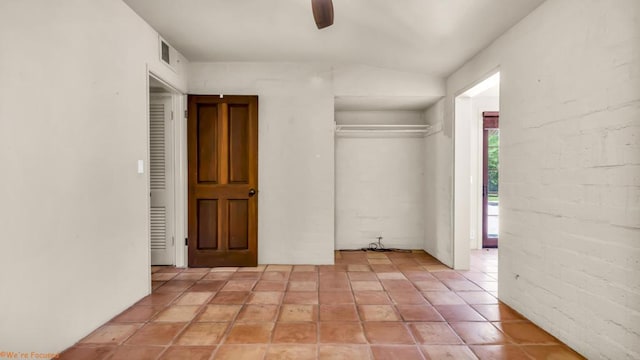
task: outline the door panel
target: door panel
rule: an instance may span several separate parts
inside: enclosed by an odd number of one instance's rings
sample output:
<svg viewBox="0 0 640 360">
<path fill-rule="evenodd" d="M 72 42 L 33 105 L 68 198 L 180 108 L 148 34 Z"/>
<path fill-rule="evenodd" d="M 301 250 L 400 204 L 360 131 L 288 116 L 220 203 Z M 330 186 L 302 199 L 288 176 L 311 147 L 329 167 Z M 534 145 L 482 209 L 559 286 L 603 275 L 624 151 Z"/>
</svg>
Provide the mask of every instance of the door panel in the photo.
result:
<svg viewBox="0 0 640 360">
<path fill-rule="evenodd" d="M 497 179 L 498 173 L 499 118 L 499 112 L 483 112 L 483 212 L 483 236 L 482 240 L 483 248 L 497 248 L 499 235 L 498 232 L 498 215 L 499 208 L 498 185 Z"/>
<path fill-rule="evenodd" d="M 150 96 L 150 130 L 149 135 L 150 162 L 149 166 L 150 178 L 150 225 L 151 265 L 174 265 L 174 258 L 173 209 L 173 193 L 172 168 L 173 148 L 171 110 L 171 96 Z"/>
<path fill-rule="evenodd" d="M 256 96 L 189 96 L 188 127 L 189 188 L 189 267 L 237 266 L 257 266 L 257 180 L 258 123 L 257 110 L 258 102 Z"/>
</svg>

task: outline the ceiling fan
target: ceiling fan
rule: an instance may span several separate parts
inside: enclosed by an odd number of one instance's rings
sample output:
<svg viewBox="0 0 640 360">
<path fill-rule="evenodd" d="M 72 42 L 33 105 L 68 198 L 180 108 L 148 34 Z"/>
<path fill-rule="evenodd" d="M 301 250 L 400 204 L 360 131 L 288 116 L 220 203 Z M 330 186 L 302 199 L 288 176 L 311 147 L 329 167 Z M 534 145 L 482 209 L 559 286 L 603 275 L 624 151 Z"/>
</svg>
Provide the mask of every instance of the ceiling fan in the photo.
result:
<svg viewBox="0 0 640 360">
<path fill-rule="evenodd" d="M 332 0 L 311 0 L 313 14 L 316 25 L 320 29 L 327 27 L 333 24 L 334 14 Z"/>
</svg>

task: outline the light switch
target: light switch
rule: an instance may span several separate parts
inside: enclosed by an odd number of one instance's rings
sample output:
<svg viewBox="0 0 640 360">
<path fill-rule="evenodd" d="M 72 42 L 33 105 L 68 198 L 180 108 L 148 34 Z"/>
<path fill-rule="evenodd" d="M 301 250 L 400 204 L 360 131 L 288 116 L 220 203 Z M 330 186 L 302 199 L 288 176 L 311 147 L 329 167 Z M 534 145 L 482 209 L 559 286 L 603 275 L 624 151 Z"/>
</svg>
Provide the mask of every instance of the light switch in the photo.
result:
<svg viewBox="0 0 640 360">
<path fill-rule="evenodd" d="M 144 172 L 144 161 L 142 160 L 138 160 L 137 166 L 137 170 L 138 174 L 143 174 Z"/>
</svg>

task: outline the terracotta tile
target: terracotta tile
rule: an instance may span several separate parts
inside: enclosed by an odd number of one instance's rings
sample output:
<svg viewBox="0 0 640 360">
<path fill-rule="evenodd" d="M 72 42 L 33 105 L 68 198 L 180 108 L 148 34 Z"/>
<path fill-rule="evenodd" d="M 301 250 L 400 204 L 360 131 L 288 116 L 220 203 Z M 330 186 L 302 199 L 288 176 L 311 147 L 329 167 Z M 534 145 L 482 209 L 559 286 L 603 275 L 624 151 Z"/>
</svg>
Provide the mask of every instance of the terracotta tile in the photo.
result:
<svg viewBox="0 0 640 360">
<path fill-rule="evenodd" d="M 232 275 L 229 279 L 236 280 L 256 280 L 256 281 L 261 277 L 262 273 L 260 272 L 234 272 L 236 273 L 232 273 Z"/>
<path fill-rule="evenodd" d="M 426 359 L 429 360 L 442 360 L 446 359 L 453 360 L 476 360 L 477 358 L 474 354 L 469 347 L 462 345 L 424 345 L 420 347 Z"/>
<path fill-rule="evenodd" d="M 232 321 L 236 316 L 242 307 L 241 305 L 225 305 L 211 304 L 206 306 L 203 312 L 198 317 L 196 321 L 201 322 L 221 322 Z"/>
<path fill-rule="evenodd" d="M 174 302 L 175 305 L 201 305 L 207 303 L 214 293 L 212 292 L 185 292 L 181 297 Z"/>
<path fill-rule="evenodd" d="M 317 282 L 318 280 L 318 276 L 317 272 L 299 272 L 293 271 L 289 277 L 289 281 L 310 281 Z"/>
<path fill-rule="evenodd" d="M 224 286 L 225 282 L 226 281 L 220 280 L 201 280 L 196 282 L 193 286 L 188 289 L 188 291 L 197 291 L 214 292 L 219 290 Z"/>
<path fill-rule="evenodd" d="M 172 346 L 167 349 L 160 358 L 159 360 L 208 360 L 215 349 L 215 347 L 191 346 Z"/>
<path fill-rule="evenodd" d="M 237 271 L 238 272 L 264 272 L 266 268 L 266 265 L 257 265 L 259 266 L 251 267 L 239 267 Z"/>
<path fill-rule="evenodd" d="M 272 343 L 300 343 L 315 344 L 317 341 L 317 326 L 315 322 L 301 323 L 280 322 L 276 324 L 273 336 Z"/>
<path fill-rule="evenodd" d="M 211 300 L 210 303 L 213 304 L 244 304 L 251 293 L 247 291 L 225 291 L 217 293 Z"/>
<path fill-rule="evenodd" d="M 388 259 L 387 254 L 382 252 L 367 252 L 366 255 L 368 259 Z"/>
<path fill-rule="evenodd" d="M 347 272 L 349 280 L 354 281 L 378 281 L 378 278 L 374 272 Z"/>
<path fill-rule="evenodd" d="M 421 291 L 450 291 L 449 288 L 444 285 L 441 281 L 434 279 L 432 280 L 427 280 L 415 281 L 414 283 L 416 288 L 417 288 Z"/>
<path fill-rule="evenodd" d="M 405 321 L 445 321 L 442 317 L 435 309 L 435 308 L 427 304 L 422 305 L 397 305 L 398 310 Z"/>
<path fill-rule="evenodd" d="M 353 291 L 379 291 L 383 290 L 381 283 L 378 281 L 351 281 L 351 286 Z"/>
<path fill-rule="evenodd" d="M 291 291 L 287 292 L 286 291 L 283 301 L 284 304 L 318 304 L 318 292 L 296 292 Z"/>
<path fill-rule="evenodd" d="M 146 322 L 159 312 L 165 306 L 151 306 L 137 305 L 131 307 L 110 321 L 113 323 L 129 322 L 140 323 Z"/>
<path fill-rule="evenodd" d="M 212 272 L 207 274 L 206 274 L 204 278 L 201 279 L 203 280 L 228 280 L 232 277 L 234 273 L 232 272 Z"/>
<path fill-rule="evenodd" d="M 369 346 L 347 345 L 319 345 L 319 360 L 370 360 Z"/>
<path fill-rule="evenodd" d="M 400 322 L 364 322 L 363 324 L 365 335 L 371 344 L 415 344 L 414 340 L 404 323 Z"/>
<path fill-rule="evenodd" d="M 181 272 L 185 269 L 174 267 L 176 266 L 160 266 L 158 271 L 156 272 L 163 273 L 172 273 L 176 274 Z"/>
<path fill-rule="evenodd" d="M 222 288 L 220 291 L 251 291 L 255 285 L 256 284 L 256 280 L 229 280 Z"/>
<path fill-rule="evenodd" d="M 179 293 L 165 293 L 163 294 L 151 294 L 145 297 L 136 303 L 136 305 L 165 305 L 170 303 L 180 295 Z"/>
<path fill-rule="evenodd" d="M 200 306 L 196 305 L 182 306 L 177 305 L 173 305 L 160 312 L 152 321 L 163 322 L 188 322 L 192 320 L 196 315 L 199 312 Z"/>
<path fill-rule="evenodd" d="M 261 323 L 234 323 L 225 341 L 226 344 L 254 344 L 261 343 L 265 344 L 270 342 L 271 335 L 274 323 L 268 322 Z"/>
<path fill-rule="evenodd" d="M 412 291 L 416 289 L 412 283 L 408 280 L 398 280 L 394 279 L 386 280 L 388 279 L 385 279 L 381 280 L 383 287 L 388 291 Z"/>
<path fill-rule="evenodd" d="M 395 304 L 420 305 L 427 305 L 427 301 L 424 298 L 421 293 L 416 290 L 409 291 L 388 291 L 389 295 Z"/>
<path fill-rule="evenodd" d="M 238 267 L 216 267 L 209 270 L 212 272 L 236 272 L 238 269 Z"/>
<path fill-rule="evenodd" d="M 319 288 L 320 290 L 331 291 L 349 291 L 351 290 L 349 281 L 347 279 L 341 280 L 326 280 L 322 278 L 320 278 L 319 284 Z"/>
<path fill-rule="evenodd" d="M 354 304 L 321 304 L 319 308 L 320 321 L 358 321 L 360 320 Z"/>
<path fill-rule="evenodd" d="M 358 305 L 358 309 L 360 316 L 363 321 L 396 321 L 401 320 L 399 316 L 395 310 L 393 306 L 387 305 Z"/>
<path fill-rule="evenodd" d="M 480 360 L 499 360 L 522 359 L 527 359 L 527 357 L 520 347 L 515 345 L 472 345 L 471 349 Z M 536 357 L 536 359 L 544 359 L 544 357 Z"/>
<path fill-rule="evenodd" d="M 445 265 L 441 264 L 428 264 L 424 266 L 425 270 L 426 270 L 433 273 L 434 272 L 446 271 L 451 270 L 450 268 Z"/>
<path fill-rule="evenodd" d="M 349 304 L 355 302 L 353 295 L 351 291 L 320 291 L 319 296 L 319 300 L 320 304 Z"/>
<path fill-rule="evenodd" d="M 435 278 L 432 274 L 427 272 L 422 269 L 419 271 L 405 271 L 404 274 L 410 281 L 414 282 L 419 281 L 434 280 Z"/>
<path fill-rule="evenodd" d="M 498 290 L 498 285 L 496 281 L 478 281 L 474 283 L 482 289 L 489 292 L 497 292 Z"/>
<path fill-rule="evenodd" d="M 341 272 L 346 272 L 347 270 L 347 265 L 343 265 L 338 264 L 334 265 L 322 265 L 318 266 L 318 269 L 319 273 Z"/>
<path fill-rule="evenodd" d="M 254 291 L 285 291 L 287 287 L 287 282 L 285 281 L 269 281 L 261 280 L 254 286 Z"/>
<path fill-rule="evenodd" d="M 378 273 L 385 272 L 394 272 L 398 271 L 398 269 L 395 265 L 391 264 L 372 264 L 370 265 L 372 270 Z"/>
<path fill-rule="evenodd" d="M 391 301 L 385 291 L 354 291 L 355 303 L 363 305 L 390 305 Z"/>
<path fill-rule="evenodd" d="M 196 268 L 185 268 L 183 271 L 183 273 L 207 273 L 211 271 L 211 268 L 203 267 L 200 267 Z"/>
<path fill-rule="evenodd" d="M 489 321 L 507 321 L 524 320 L 525 318 L 512 309 L 506 305 L 502 304 L 490 304 L 486 305 L 472 305 L 473 308 Z"/>
<path fill-rule="evenodd" d="M 313 265 L 297 265 L 293 267 L 293 272 L 317 272 L 317 267 Z"/>
<path fill-rule="evenodd" d="M 284 292 L 268 292 L 255 292 L 251 293 L 247 302 L 249 304 L 280 304 L 284 295 Z"/>
<path fill-rule="evenodd" d="M 251 344 L 253 345 L 224 345 L 220 346 L 214 356 L 213 360 L 263 360 L 266 353 L 267 345 Z"/>
<path fill-rule="evenodd" d="M 485 319 L 481 315 L 468 305 L 434 305 L 435 309 L 439 312 L 446 321 L 488 321 Z"/>
<path fill-rule="evenodd" d="M 407 280 L 406 276 L 401 272 L 379 272 L 375 274 L 377 275 L 377 277 L 381 280 Z"/>
<path fill-rule="evenodd" d="M 318 291 L 318 286 L 316 281 L 289 281 L 287 290 L 290 291 Z"/>
<path fill-rule="evenodd" d="M 278 321 L 287 322 L 318 321 L 318 305 L 286 304 L 281 306 Z"/>
<path fill-rule="evenodd" d="M 236 320 L 242 322 L 264 322 L 275 321 L 278 309 L 278 305 L 267 305 L 260 304 L 256 305 L 245 305 L 240 312 Z"/>
<path fill-rule="evenodd" d="M 109 360 L 129 360 L 133 359 L 140 360 L 155 360 L 160 354 L 164 349 L 164 347 L 156 346 L 122 346 L 117 348 Z"/>
<path fill-rule="evenodd" d="M 380 259 L 372 258 L 373 259 L 368 259 L 369 264 L 375 265 L 382 264 L 392 264 L 390 260 L 386 258 L 382 259 L 381 257 Z"/>
<path fill-rule="evenodd" d="M 152 291 L 154 291 L 167 282 L 164 281 L 152 281 Z"/>
<path fill-rule="evenodd" d="M 348 265 L 347 270 L 350 272 L 371 272 L 371 269 L 369 265 L 363 264 L 350 264 L 352 265 Z M 364 260 L 365 262 L 367 261 L 365 260 Z"/>
<path fill-rule="evenodd" d="M 428 292 L 423 292 L 424 297 L 433 305 L 463 305 L 467 303 L 454 292 L 448 291 L 430 291 Z"/>
<path fill-rule="evenodd" d="M 502 331 L 513 339 L 517 344 L 543 344 L 548 345 L 559 344 L 559 341 L 552 336 L 537 326 L 527 321 L 528 322 L 507 322 L 495 323 Z"/>
<path fill-rule="evenodd" d="M 482 272 L 469 271 L 467 272 L 461 272 L 461 273 L 465 278 L 474 282 L 491 281 L 496 281 L 496 279 Z"/>
<path fill-rule="evenodd" d="M 289 265 L 268 265 L 265 271 L 269 272 L 270 271 L 289 272 L 291 272 L 293 268 L 293 266 Z"/>
<path fill-rule="evenodd" d="M 185 326 L 187 323 L 175 323 L 149 323 L 144 326 L 126 341 L 126 345 L 168 345 Z"/>
<path fill-rule="evenodd" d="M 219 343 L 229 324 L 224 322 L 208 322 L 206 323 L 193 323 L 187 327 L 183 333 L 181 334 L 176 343 L 180 345 L 213 345 Z"/>
<path fill-rule="evenodd" d="M 455 280 L 445 279 L 441 281 L 451 290 L 454 291 L 481 291 L 484 290 L 472 282 L 466 279 L 462 280 Z"/>
<path fill-rule="evenodd" d="M 197 282 L 190 280 L 172 280 L 168 281 L 154 291 L 154 292 L 158 294 L 168 292 L 182 292 L 191 287 L 191 286 Z"/>
<path fill-rule="evenodd" d="M 535 359 L 556 359 L 560 360 L 585 359 L 584 357 L 564 345 L 525 345 L 520 347 L 524 352 L 531 356 Z"/>
<path fill-rule="evenodd" d="M 153 281 L 167 281 L 172 279 L 178 274 L 174 273 L 170 273 L 156 272 L 157 273 L 153 273 L 151 278 L 152 278 Z"/>
<path fill-rule="evenodd" d="M 75 346 L 68 349 L 62 353 L 58 359 L 61 360 L 83 360 L 87 359 L 98 360 L 103 360 L 107 358 L 113 351 L 116 347 L 112 345 L 106 346 Z"/>
<path fill-rule="evenodd" d="M 441 322 L 420 322 L 408 324 L 418 344 L 462 344 L 462 341 L 459 337 L 447 323 Z"/>
<path fill-rule="evenodd" d="M 495 297 L 488 293 L 483 291 L 478 291 L 470 292 L 462 291 L 457 293 L 457 295 L 470 304 L 498 304 L 498 300 Z"/>
<path fill-rule="evenodd" d="M 466 280 L 466 278 L 461 274 L 455 271 L 451 270 L 452 271 L 442 271 L 431 274 L 436 278 L 440 280 Z"/>
<path fill-rule="evenodd" d="M 262 274 L 261 280 L 266 281 L 287 281 L 289 278 L 289 272 L 277 271 L 267 271 Z"/>
<path fill-rule="evenodd" d="M 405 360 L 424 360 L 417 346 L 409 346 L 375 345 L 370 347 L 372 352 L 374 360 L 396 360 L 400 359 Z"/>
<path fill-rule="evenodd" d="M 201 279 L 208 274 L 206 273 L 208 272 L 183 272 L 179 274 L 173 279 L 178 280 L 189 280 L 196 281 Z"/>
<path fill-rule="evenodd" d="M 108 324 L 99 328 L 79 342 L 85 344 L 110 344 L 115 345 L 121 343 L 132 335 L 135 331 L 139 329 L 140 324 Z"/>
<path fill-rule="evenodd" d="M 271 345 L 268 349 L 264 360 L 316 360 L 317 349 L 316 345 Z"/>
<path fill-rule="evenodd" d="M 497 344 L 504 344 L 510 342 L 504 334 L 489 322 L 453 322 L 449 324 L 459 336 L 463 339 L 466 344 L 490 345 Z"/>
<path fill-rule="evenodd" d="M 346 272 L 321 272 L 319 275 L 319 279 L 321 282 L 324 281 L 333 281 L 335 282 L 348 281 L 348 277 Z"/>
<path fill-rule="evenodd" d="M 320 336 L 319 337 L 321 343 L 331 343 L 354 344 L 364 344 L 366 341 L 362 327 L 359 322 L 321 322 L 319 325 Z"/>
</svg>

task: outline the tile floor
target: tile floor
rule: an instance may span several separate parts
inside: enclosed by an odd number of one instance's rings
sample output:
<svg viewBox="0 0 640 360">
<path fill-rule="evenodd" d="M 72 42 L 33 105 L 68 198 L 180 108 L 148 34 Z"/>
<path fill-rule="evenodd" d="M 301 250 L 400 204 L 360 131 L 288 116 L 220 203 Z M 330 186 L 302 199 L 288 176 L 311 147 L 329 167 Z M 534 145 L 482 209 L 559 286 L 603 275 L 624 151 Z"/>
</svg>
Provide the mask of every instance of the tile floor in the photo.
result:
<svg viewBox="0 0 640 360">
<path fill-rule="evenodd" d="M 578 354 L 497 300 L 497 250 L 473 251 L 471 271 L 453 271 L 422 251 L 410 253 L 336 252 L 336 266 L 269 265 L 252 268 L 194 268 L 152 267 L 153 292 L 63 353 L 61 359 L 150 359 L 230 359 L 239 360 L 262 359 L 404 359 L 582 359 Z"/>
</svg>

